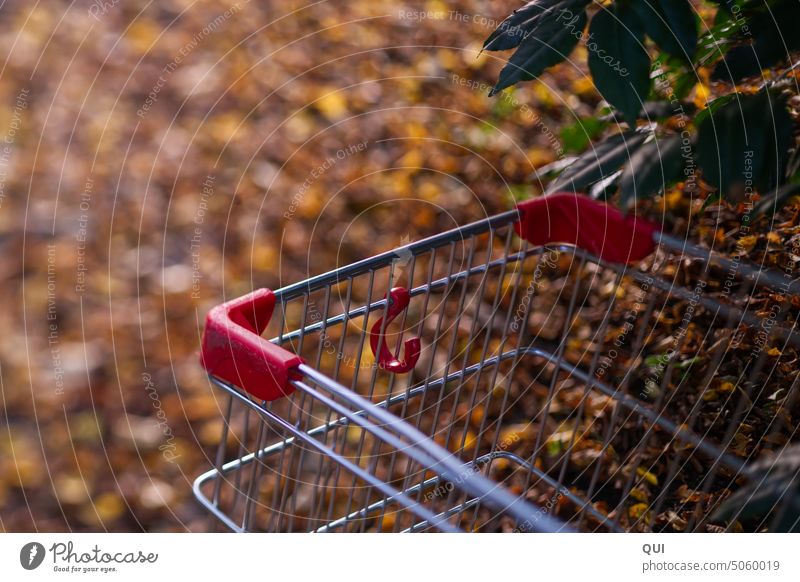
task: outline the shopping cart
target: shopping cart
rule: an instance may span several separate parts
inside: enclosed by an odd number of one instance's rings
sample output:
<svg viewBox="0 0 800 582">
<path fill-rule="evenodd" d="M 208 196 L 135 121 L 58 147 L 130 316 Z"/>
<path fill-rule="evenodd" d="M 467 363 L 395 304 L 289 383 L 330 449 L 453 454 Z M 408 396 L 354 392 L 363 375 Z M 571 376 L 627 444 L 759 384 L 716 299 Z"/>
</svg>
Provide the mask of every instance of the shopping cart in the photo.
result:
<svg viewBox="0 0 800 582">
<path fill-rule="evenodd" d="M 799 283 L 779 271 L 761 268 L 660 233 L 655 225 L 575 194 L 558 194 L 522 203 L 518 208 L 274 291 L 262 289 L 214 308 L 207 317 L 201 359 L 212 383 L 227 396 L 215 466 L 195 480 L 195 496 L 225 527 L 237 531 L 605 531 L 720 530 L 735 524 L 713 524 L 713 509 L 747 475 L 748 461 L 770 446 L 778 449 L 794 435 L 787 416 L 796 404 L 797 381 L 772 395 L 770 369 L 785 362 L 773 349 L 792 351 L 800 344 L 791 319 Z M 778 307 L 749 305 L 762 291 Z M 734 526 L 765 529 L 769 521 L 761 522 Z M 750 356 L 741 353 L 760 337 Z"/>
</svg>

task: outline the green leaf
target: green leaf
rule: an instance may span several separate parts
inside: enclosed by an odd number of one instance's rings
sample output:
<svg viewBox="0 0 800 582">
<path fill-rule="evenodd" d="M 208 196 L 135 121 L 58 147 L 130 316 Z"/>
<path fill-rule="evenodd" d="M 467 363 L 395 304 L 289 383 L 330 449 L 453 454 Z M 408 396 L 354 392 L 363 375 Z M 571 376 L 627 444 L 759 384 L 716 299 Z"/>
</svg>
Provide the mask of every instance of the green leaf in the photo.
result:
<svg viewBox="0 0 800 582">
<path fill-rule="evenodd" d="M 717 112 L 721 108 L 733 101 L 736 101 L 742 96 L 737 93 L 730 93 L 709 102 L 706 108 L 697 113 L 694 120 L 694 124 L 698 127 L 702 124 L 706 122 L 705 120 Z"/>
<path fill-rule="evenodd" d="M 535 0 L 530 2 L 521 8 L 516 10 L 504 20 L 499 25 L 484 42 L 482 50 L 493 51 L 507 50 L 518 46 L 528 31 L 527 23 L 532 21 L 543 12 L 542 3 Z"/>
<path fill-rule="evenodd" d="M 534 193 L 533 189 L 531 185 L 523 184 L 517 184 L 513 185 L 509 185 L 508 191 L 512 199 L 515 204 L 521 201 L 527 200 L 533 197 Z"/>
<path fill-rule="evenodd" d="M 484 42 L 483 49 L 489 51 L 496 51 L 507 50 L 519 46 L 525 37 L 534 32 L 548 18 L 557 18 L 563 10 L 572 11 L 585 7 L 590 0 L 534 0 L 529 2 L 523 7 L 516 10 L 504 20 L 500 24 Z"/>
<path fill-rule="evenodd" d="M 648 36 L 655 42 L 662 51 L 690 63 L 696 50 L 698 38 L 697 25 L 697 18 L 691 4 L 686 0 L 648 0 L 646 1 L 636 1 L 631 5 L 638 15 Z"/>
<path fill-rule="evenodd" d="M 545 17 L 538 18 L 536 27 L 522 41 L 519 47 L 501 71 L 498 81 L 489 94 L 491 96 L 521 81 L 534 79 L 543 73 L 545 69 L 562 61 L 566 58 L 578 42 L 587 21 L 586 13 L 582 10 L 577 16 L 568 10 L 556 16 L 550 13 Z"/>
<path fill-rule="evenodd" d="M 731 37 L 737 34 L 739 29 L 735 21 L 726 19 L 721 19 L 699 37 L 697 50 L 695 56 L 695 62 L 700 66 L 705 66 L 724 55 L 733 45 Z"/>
<path fill-rule="evenodd" d="M 710 207 L 714 205 L 719 204 L 723 199 L 719 192 L 713 192 L 708 194 L 701 207 L 701 211 L 705 211 Z"/>
<path fill-rule="evenodd" d="M 579 119 L 576 123 L 563 127 L 560 131 L 559 136 L 565 152 L 577 152 L 584 151 L 594 138 L 601 134 L 608 124 L 604 121 L 594 117 L 583 119 Z"/>
<path fill-rule="evenodd" d="M 666 366 L 669 361 L 670 356 L 666 354 L 659 354 L 655 355 L 650 355 L 645 358 L 644 363 L 647 367 L 653 368 L 657 368 L 661 366 Z"/>
<path fill-rule="evenodd" d="M 720 190 L 724 197 L 737 197 L 753 188 L 762 189 L 782 182 L 788 151 L 793 142 L 793 120 L 786 109 L 784 99 L 765 90 L 753 95 L 732 94 L 712 103 L 708 111 L 698 117 L 696 123 L 698 128 L 697 159 L 705 180 Z"/>
<path fill-rule="evenodd" d="M 735 27 L 728 34 L 728 45 L 738 45 L 730 49 L 714 69 L 711 75 L 711 80 L 737 83 L 745 77 L 761 76 L 762 70 L 772 68 L 779 63 L 787 60 L 789 53 L 800 49 L 800 35 L 796 35 L 796 24 L 800 19 L 800 3 L 795 0 L 776 0 L 767 6 L 763 3 L 751 3 L 736 13 L 734 20 Z M 742 28 L 737 21 L 746 22 L 747 26 Z"/>
<path fill-rule="evenodd" d="M 725 195 L 735 187 L 743 187 L 745 181 L 744 172 L 746 167 L 752 175 L 759 175 L 762 167 L 755 167 L 754 152 L 757 147 L 763 152 L 764 141 L 762 128 L 755 126 L 753 106 L 754 101 L 748 95 L 734 94 L 728 96 L 725 102 L 711 110 L 707 115 L 699 116 L 698 127 L 697 161 L 703 173 L 704 180 L 718 189 Z"/>
<path fill-rule="evenodd" d="M 679 179 L 682 175 L 681 171 L 683 164 L 682 148 L 688 146 L 689 150 L 688 154 L 691 161 L 691 143 L 685 145 L 680 135 L 673 135 L 660 140 L 655 139 L 643 145 L 635 152 L 623 171 L 620 181 L 621 196 L 620 203 L 623 208 L 628 208 L 635 200 L 653 196 L 664 191 L 667 185 Z"/>
<path fill-rule="evenodd" d="M 589 54 L 588 62 L 594 83 L 604 98 L 621 112 L 631 126 L 635 126 L 636 119 L 648 95 L 650 86 L 650 59 L 643 45 L 644 39 L 644 30 L 639 18 L 633 10 L 625 5 L 614 4 L 611 8 L 600 12 L 593 18 L 587 43 Z"/>
<path fill-rule="evenodd" d="M 612 176 L 621 166 L 647 139 L 650 133 L 635 131 L 631 131 L 614 135 L 598 144 L 578 158 L 574 163 L 567 167 L 563 174 L 548 187 L 547 193 L 562 191 L 581 192 L 588 186 Z"/>
</svg>

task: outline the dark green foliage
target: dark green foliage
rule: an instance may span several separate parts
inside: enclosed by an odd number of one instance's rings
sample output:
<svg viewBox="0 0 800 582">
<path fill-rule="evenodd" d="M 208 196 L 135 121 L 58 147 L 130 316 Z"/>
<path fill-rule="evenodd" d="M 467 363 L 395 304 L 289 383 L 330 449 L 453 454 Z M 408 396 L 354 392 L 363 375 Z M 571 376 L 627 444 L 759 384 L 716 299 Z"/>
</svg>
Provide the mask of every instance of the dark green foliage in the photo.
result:
<svg viewBox="0 0 800 582">
<path fill-rule="evenodd" d="M 564 11 L 578 11 L 582 9 L 588 4 L 590 0 L 533 0 L 520 9 L 516 10 L 498 26 L 496 30 L 486 39 L 483 46 L 484 50 L 494 51 L 505 50 L 515 48 L 521 44 L 524 38 L 532 33 L 539 34 L 537 27 L 549 18 L 557 17 Z"/>
<path fill-rule="evenodd" d="M 559 138 L 565 152 L 581 152 L 597 137 L 607 128 L 608 124 L 606 121 L 597 118 L 589 117 L 591 118 L 581 119 L 575 123 L 564 127 L 559 131 Z"/>
<path fill-rule="evenodd" d="M 698 132 L 697 159 L 705 180 L 723 192 L 740 191 L 748 187 L 754 187 L 762 190 L 777 184 L 783 175 L 788 149 L 792 142 L 792 120 L 787 111 L 784 100 L 765 90 L 753 95 L 732 94 L 725 97 L 720 105 L 712 104 L 697 121 Z"/>
<path fill-rule="evenodd" d="M 747 471 L 748 483 L 725 500 L 713 515 L 713 519 L 730 523 L 737 521 L 755 520 L 763 526 L 771 525 L 770 532 L 800 533 L 800 446 L 794 445 L 780 450 L 777 456 L 754 463 Z"/>
<path fill-rule="evenodd" d="M 623 208 L 627 208 L 638 198 L 649 196 L 663 191 L 666 186 L 673 183 L 683 176 L 682 170 L 683 166 L 682 147 L 691 147 L 691 143 L 685 143 L 680 135 L 671 135 L 661 139 L 654 139 L 643 145 L 631 156 L 630 161 L 625 167 L 620 178 L 620 204 Z"/>
<path fill-rule="evenodd" d="M 650 79 L 650 58 L 644 47 L 644 28 L 637 14 L 625 5 L 615 5 L 609 10 L 602 11 L 593 18 L 587 43 L 589 53 L 588 62 L 594 83 L 608 102 L 622 112 L 625 118 L 633 125 L 649 93 Z"/>
<path fill-rule="evenodd" d="M 573 14 L 568 8 L 553 7 L 549 11 L 536 14 L 519 26 L 528 31 L 524 36 L 520 37 L 519 28 L 513 29 L 509 28 L 506 32 L 508 36 L 500 35 L 487 44 L 487 49 L 497 50 L 489 47 L 493 43 L 501 46 L 518 41 L 519 47 L 502 70 L 497 83 L 490 93 L 490 96 L 519 82 L 536 78 L 547 68 L 564 60 L 569 54 L 578 42 L 579 38 L 574 32 L 583 30 L 587 21 L 586 13 L 581 10 L 577 15 L 566 17 Z M 557 4 L 571 4 L 575 2 L 563 2 Z M 564 24 L 573 20 L 573 24 Z"/>
<path fill-rule="evenodd" d="M 800 37 L 797 33 L 797 27 L 800 20 L 800 3 L 796 0 L 779 0 L 770 2 L 748 2 L 738 13 L 726 12 L 720 22 L 732 24 L 731 34 L 727 42 L 734 45 L 717 64 L 712 73 L 712 79 L 736 84 L 744 78 L 761 75 L 762 70 L 770 68 L 787 59 L 789 52 L 800 49 Z"/>
<path fill-rule="evenodd" d="M 501 72 L 491 95 L 521 81 L 534 79 L 547 68 L 563 60 L 578 42 L 585 46 L 593 82 L 604 99 L 619 113 L 599 118 L 600 122 L 625 121 L 631 129 L 601 141 L 571 164 L 548 186 L 547 192 L 568 189 L 603 197 L 619 192 L 623 208 L 664 191 L 667 186 L 694 175 L 695 164 L 703 181 L 717 189 L 718 196 L 739 199 L 744 192 L 790 196 L 782 186 L 798 168 L 789 159 L 795 143 L 793 120 L 788 111 L 786 97 L 793 86 L 779 79 L 763 84 L 759 93 L 731 92 L 698 111 L 692 102 L 681 102 L 701 78 L 700 67 L 714 78 L 734 83 L 786 61 L 791 51 L 800 50 L 800 36 L 794 30 L 800 20 L 799 0 L 716 0 L 717 13 L 712 27 L 698 38 L 698 16 L 689 0 L 619 0 L 603 5 L 582 0 L 534 0 L 510 15 L 486 41 L 486 50 L 518 48 Z M 584 147 L 604 125 L 583 120 L 563 131 L 562 139 L 570 143 L 570 152 Z M 643 118 L 652 124 L 647 131 L 633 131 Z M 650 91 L 653 74 L 660 78 L 655 91 Z M 670 119 L 668 130 L 655 124 Z M 651 61 L 654 43 L 659 52 L 655 61 Z M 758 208 L 774 207 L 763 201 Z"/>
<path fill-rule="evenodd" d="M 636 1 L 631 4 L 632 9 L 638 14 L 647 34 L 661 50 L 670 55 L 690 62 L 695 52 L 698 40 L 697 27 L 697 18 L 690 4 L 685 0 L 649 0 L 647 1 Z"/>
<path fill-rule="evenodd" d="M 646 140 L 650 134 L 644 132 L 632 131 L 617 134 L 596 145 L 567 167 L 558 179 L 554 181 L 548 189 L 549 192 L 568 191 L 581 192 L 587 187 L 611 176 L 619 170 L 621 166 Z"/>
</svg>

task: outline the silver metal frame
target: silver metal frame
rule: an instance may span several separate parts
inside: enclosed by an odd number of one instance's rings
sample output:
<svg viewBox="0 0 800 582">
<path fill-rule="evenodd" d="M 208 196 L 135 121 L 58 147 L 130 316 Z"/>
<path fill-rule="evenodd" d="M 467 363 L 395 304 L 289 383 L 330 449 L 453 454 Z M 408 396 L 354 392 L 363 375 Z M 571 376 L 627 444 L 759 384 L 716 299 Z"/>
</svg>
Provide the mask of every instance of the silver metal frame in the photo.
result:
<svg viewBox="0 0 800 582">
<path fill-rule="evenodd" d="M 660 400 L 650 405 L 595 377 L 599 355 L 593 357 L 588 371 L 565 360 L 565 340 L 552 344 L 520 336 L 517 345 L 490 356 L 485 345 L 479 361 L 450 369 L 454 361 L 455 338 L 445 359 L 448 363 L 441 377 L 422 376 L 403 391 L 376 401 L 355 393 L 356 380 L 350 388 L 318 370 L 321 356 L 321 342 L 316 366 L 303 364 L 292 383 L 301 402 L 297 420 L 286 418 L 269 403 L 255 401 L 235 387 L 211 376 L 211 381 L 230 396 L 215 467 L 197 478 L 193 489 L 198 500 L 226 527 L 237 532 L 262 528 L 255 517 L 262 463 L 279 455 L 278 484 L 284 472 L 284 456 L 301 444 L 338 465 L 336 483 L 341 469 L 381 494 L 380 498 L 327 520 L 312 531 L 334 531 L 358 523 L 363 530 L 370 515 L 380 512 L 379 525 L 390 505 L 416 518 L 404 531 L 459 531 L 467 511 L 490 510 L 494 516 L 507 516 L 523 531 L 568 531 L 585 528 L 587 518 L 607 531 L 624 531 L 619 515 L 599 511 L 591 501 L 606 485 L 599 482 L 599 462 L 585 491 L 577 492 L 565 486 L 565 477 L 575 443 L 573 435 L 557 477 L 537 466 L 534 457 L 526 459 L 507 451 L 493 449 L 470 460 L 434 442 L 429 434 L 388 410 L 442 390 L 453 382 L 460 386 L 489 369 L 496 378 L 501 365 L 510 363 L 512 370 L 531 357 L 554 367 L 542 416 L 547 418 L 559 372 L 583 382 L 586 393 L 599 393 L 614 403 L 601 454 L 605 453 L 624 422 L 633 422 L 645 432 L 631 455 L 633 459 L 658 430 L 690 448 L 710 461 L 706 490 L 721 470 L 738 476 L 747 464 L 692 429 L 698 413 L 695 406 L 686 422 L 679 424 L 665 415 L 666 404 Z M 410 295 L 424 300 L 423 314 L 427 315 L 429 297 L 463 283 L 459 306 L 463 312 L 467 282 L 478 278 L 481 291 L 496 270 L 502 281 L 509 266 L 540 256 L 548 249 L 572 255 L 580 270 L 592 264 L 614 275 L 619 285 L 625 276 L 636 282 L 649 281 L 668 298 L 693 300 L 715 314 L 713 320 L 730 329 L 737 325 L 759 325 L 762 319 L 732 303 L 726 305 L 713 297 L 699 296 L 656 275 L 623 266 L 611 265 L 573 246 L 531 247 L 524 241 L 519 249 L 512 249 L 512 228 L 519 216 L 512 210 L 282 288 L 274 293 L 281 308 L 280 331 L 271 341 L 302 350 L 304 339 L 361 318 L 364 322 L 356 357 L 360 362 L 367 333 L 366 320 L 371 313 L 386 313 L 389 303 L 383 298 L 352 307 L 353 278 L 368 276 L 367 297 L 393 286 L 394 266 L 399 257 L 412 257 L 411 282 L 418 257 L 430 257 L 427 279 L 409 289 Z M 343 427 L 357 427 L 391 450 L 392 466 L 400 454 L 432 473 L 423 472 L 418 483 L 391 484 L 377 475 L 375 463 L 369 469 L 361 466 L 363 438 L 355 461 L 337 450 Z M 736 278 L 748 285 L 764 285 L 797 294 L 800 282 L 746 263 L 734 261 L 669 236 L 658 235 L 660 247 L 703 262 L 707 271 L 711 265 L 736 270 Z M 569 525 L 514 493 L 488 476 L 488 468 L 497 459 L 503 459 L 524 474 L 527 486 L 534 480 L 570 501 L 576 515 Z M 225 463 L 229 424 L 234 405 L 252 411 L 261 422 L 255 444 L 239 443 L 239 455 Z M 463 496 L 454 506 L 441 510 L 421 502 L 422 491 L 436 488 L 447 482 Z M 220 490 L 229 478 L 237 479 L 232 496 L 245 499 L 240 518 L 235 520 L 221 500 Z M 327 420 L 312 427 L 300 426 L 306 401 L 329 410 Z M 309 296 L 320 291 L 325 293 L 325 310 L 319 321 L 307 322 Z M 295 329 L 284 330 L 288 303 L 302 301 L 302 323 Z M 331 289 L 340 284 L 348 286 L 342 312 L 330 315 Z M 771 334 L 796 347 L 800 343 L 795 327 L 775 326 Z M 433 276 L 437 250 L 450 246 L 451 252 L 445 275 Z M 471 243 L 465 268 L 454 268 L 453 245 Z M 485 235 L 489 238 L 487 260 L 475 262 L 476 237 Z M 507 310 L 505 322 L 499 323 L 501 347 L 508 343 L 511 310 Z M 670 462 L 668 483 L 673 481 L 680 470 L 680 454 Z M 674 362 L 669 363 L 661 381 L 662 398 L 673 373 Z M 516 269 L 511 305 L 517 300 L 522 270 Z M 597 334 L 605 334 L 613 304 L 613 297 Z M 632 490 L 638 467 L 626 479 L 623 498 Z M 273 442 L 265 446 L 267 425 L 281 433 Z M 669 486 L 665 485 L 654 503 L 654 514 L 663 503 Z M 432 344 L 438 345 L 444 310 L 442 306 Z M 246 467 L 252 467 L 247 488 L 238 484 Z M 375 284 L 376 273 L 388 270 L 386 286 Z M 576 297 L 572 295 L 566 320 L 571 322 L 576 308 Z M 655 294 L 651 294 L 646 317 L 655 310 Z M 283 513 L 289 494 L 283 492 L 278 506 Z M 320 474 L 315 485 L 315 494 L 325 491 Z M 492 256 L 492 246 L 504 245 L 502 255 Z M 534 456 L 543 445 L 541 429 Z M 641 332 L 636 339 L 640 350 L 645 341 Z M 528 302 L 524 322 L 532 316 Z M 469 339 L 477 337 L 473 321 Z M 733 420 L 742 418 L 743 411 L 737 409 Z M 343 331 L 339 347 L 341 354 L 345 335 Z M 581 418 L 586 396 L 577 413 Z M 373 367 L 372 384 L 378 372 Z M 705 518 L 698 515 L 695 526 Z"/>
</svg>

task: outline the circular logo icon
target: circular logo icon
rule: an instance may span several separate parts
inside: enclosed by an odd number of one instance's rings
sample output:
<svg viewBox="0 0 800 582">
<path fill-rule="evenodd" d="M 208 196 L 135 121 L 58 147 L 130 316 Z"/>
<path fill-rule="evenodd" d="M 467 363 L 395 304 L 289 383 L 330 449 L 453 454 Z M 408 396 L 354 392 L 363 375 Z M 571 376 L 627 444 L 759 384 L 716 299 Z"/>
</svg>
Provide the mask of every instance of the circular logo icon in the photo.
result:
<svg viewBox="0 0 800 582">
<path fill-rule="evenodd" d="M 46 552 L 44 546 L 37 542 L 30 542 L 23 546 L 20 552 L 20 562 L 23 568 L 27 570 L 33 570 L 40 566 L 44 559 Z"/>
</svg>

